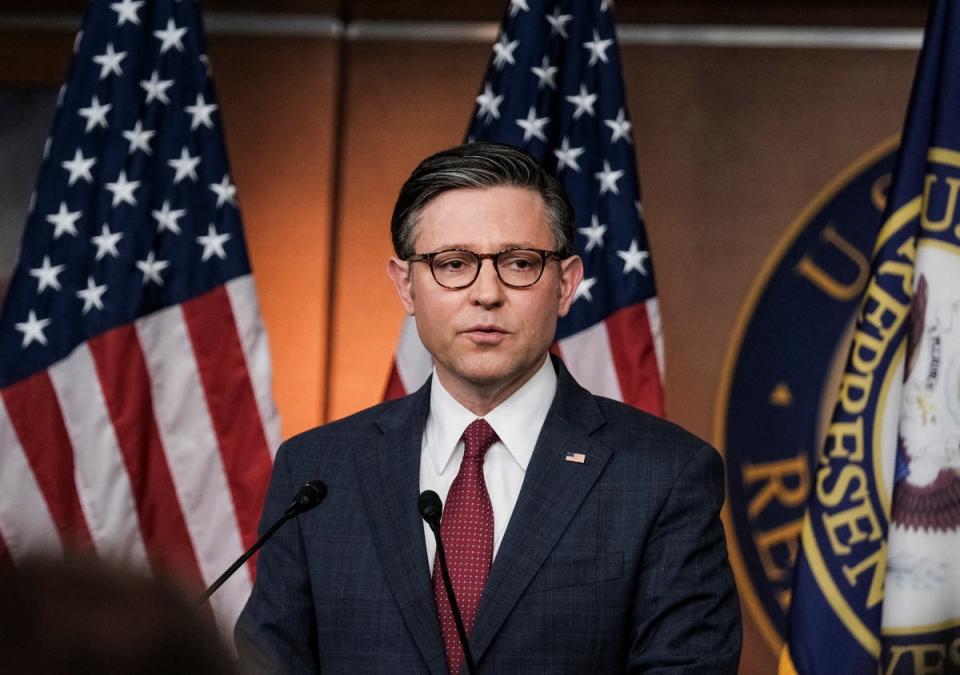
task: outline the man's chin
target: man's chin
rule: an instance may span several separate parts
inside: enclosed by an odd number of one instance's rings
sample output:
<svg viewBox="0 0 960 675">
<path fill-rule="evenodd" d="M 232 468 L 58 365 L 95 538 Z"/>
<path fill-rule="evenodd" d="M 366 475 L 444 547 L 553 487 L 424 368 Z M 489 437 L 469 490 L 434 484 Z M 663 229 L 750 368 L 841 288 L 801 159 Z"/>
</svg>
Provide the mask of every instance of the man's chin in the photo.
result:
<svg viewBox="0 0 960 675">
<path fill-rule="evenodd" d="M 504 386 L 509 386 L 513 383 L 526 381 L 539 364 L 532 364 L 504 363 L 502 359 L 490 359 L 478 358 L 476 359 L 466 359 L 456 368 L 448 369 L 455 377 L 465 384 L 481 389 L 498 388 Z"/>
</svg>

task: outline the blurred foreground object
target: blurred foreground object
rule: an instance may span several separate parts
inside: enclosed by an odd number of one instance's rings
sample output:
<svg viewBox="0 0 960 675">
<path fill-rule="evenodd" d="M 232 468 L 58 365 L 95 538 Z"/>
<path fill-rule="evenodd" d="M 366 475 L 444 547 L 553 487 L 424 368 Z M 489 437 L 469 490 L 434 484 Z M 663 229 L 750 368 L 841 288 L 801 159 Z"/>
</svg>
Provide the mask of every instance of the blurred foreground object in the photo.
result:
<svg viewBox="0 0 960 675">
<path fill-rule="evenodd" d="M 146 576 L 90 559 L 70 559 L 63 561 L 31 559 L 14 568 L 8 564 L 0 568 L 0 650 L 3 674 L 12 675 L 40 673 L 48 675 L 95 673 L 104 675 L 121 674 L 183 674 L 228 675 L 238 672 L 210 617 L 192 604 L 181 591 L 165 580 Z"/>
</svg>

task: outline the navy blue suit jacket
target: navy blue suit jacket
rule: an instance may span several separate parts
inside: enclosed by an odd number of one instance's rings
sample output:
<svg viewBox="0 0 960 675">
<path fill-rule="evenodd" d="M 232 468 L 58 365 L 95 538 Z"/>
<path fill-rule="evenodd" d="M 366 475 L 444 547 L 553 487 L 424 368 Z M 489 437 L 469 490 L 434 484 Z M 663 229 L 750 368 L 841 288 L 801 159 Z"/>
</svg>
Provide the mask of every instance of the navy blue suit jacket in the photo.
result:
<svg viewBox="0 0 960 675">
<path fill-rule="evenodd" d="M 736 673 L 741 643 L 739 607 L 719 515 L 724 492 L 721 459 L 715 450 L 673 424 L 585 391 L 558 362 L 558 389 L 528 467 L 522 489 L 484 589 L 470 641 L 479 673 Z M 277 520 L 304 481 L 322 478 L 330 490 L 324 503 L 284 526 L 259 554 L 256 585 L 235 629 L 240 654 L 288 673 L 447 673 L 418 504 L 421 439 L 429 407 L 429 382 L 420 391 L 292 438 L 279 449 L 261 528 Z M 583 464 L 564 460 L 567 452 L 585 454 Z"/>
</svg>

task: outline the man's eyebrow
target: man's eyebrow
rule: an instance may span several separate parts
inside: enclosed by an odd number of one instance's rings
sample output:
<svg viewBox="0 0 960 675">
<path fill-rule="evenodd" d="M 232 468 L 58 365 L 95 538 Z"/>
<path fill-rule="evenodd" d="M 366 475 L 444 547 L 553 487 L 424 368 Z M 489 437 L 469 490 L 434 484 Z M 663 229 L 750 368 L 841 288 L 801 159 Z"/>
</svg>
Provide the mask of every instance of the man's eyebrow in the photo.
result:
<svg viewBox="0 0 960 675">
<path fill-rule="evenodd" d="M 500 245 L 495 251 L 490 251 L 490 253 L 494 253 L 505 250 L 518 248 L 522 248 L 540 250 L 539 245 L 528 243 L 521 243 L 508 243 Z M 445 245 L 441 248 L 434 249 L 434 251 L 443 251 L 457 249 L 467 250 L 479 253 L 484 253 L 484 251 L 475 250 L 472 245 L 464 244 L 458 244 L 454 243 Z"/>
</svg>

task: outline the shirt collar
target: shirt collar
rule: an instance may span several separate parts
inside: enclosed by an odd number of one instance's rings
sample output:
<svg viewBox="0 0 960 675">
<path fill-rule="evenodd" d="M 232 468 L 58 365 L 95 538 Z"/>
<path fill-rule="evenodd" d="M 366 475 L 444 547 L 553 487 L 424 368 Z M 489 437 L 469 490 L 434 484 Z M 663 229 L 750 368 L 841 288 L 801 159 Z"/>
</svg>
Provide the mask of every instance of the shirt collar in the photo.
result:
<svg viewBox="0 0 960 675">
<path fill-rule="evenodd" d="M 557 377 L 551 359 L 547 356 L 538 371 L 512 395 L 487 414 L 484 418 L 496 432 L 500 440 L 517 463 L 525 471 L 531 458 L 538 437 L 557 389 Z M 429 436 L 428 451 L 438 473 L 442 473 L 448 465 L 456 450 L 466 427 L 476 419 L 475 415 L 461 404 L 445 389 L 437 376 L 434 368 L 430 397 L 430 409 L 427 426 Z"/>
</svg>

